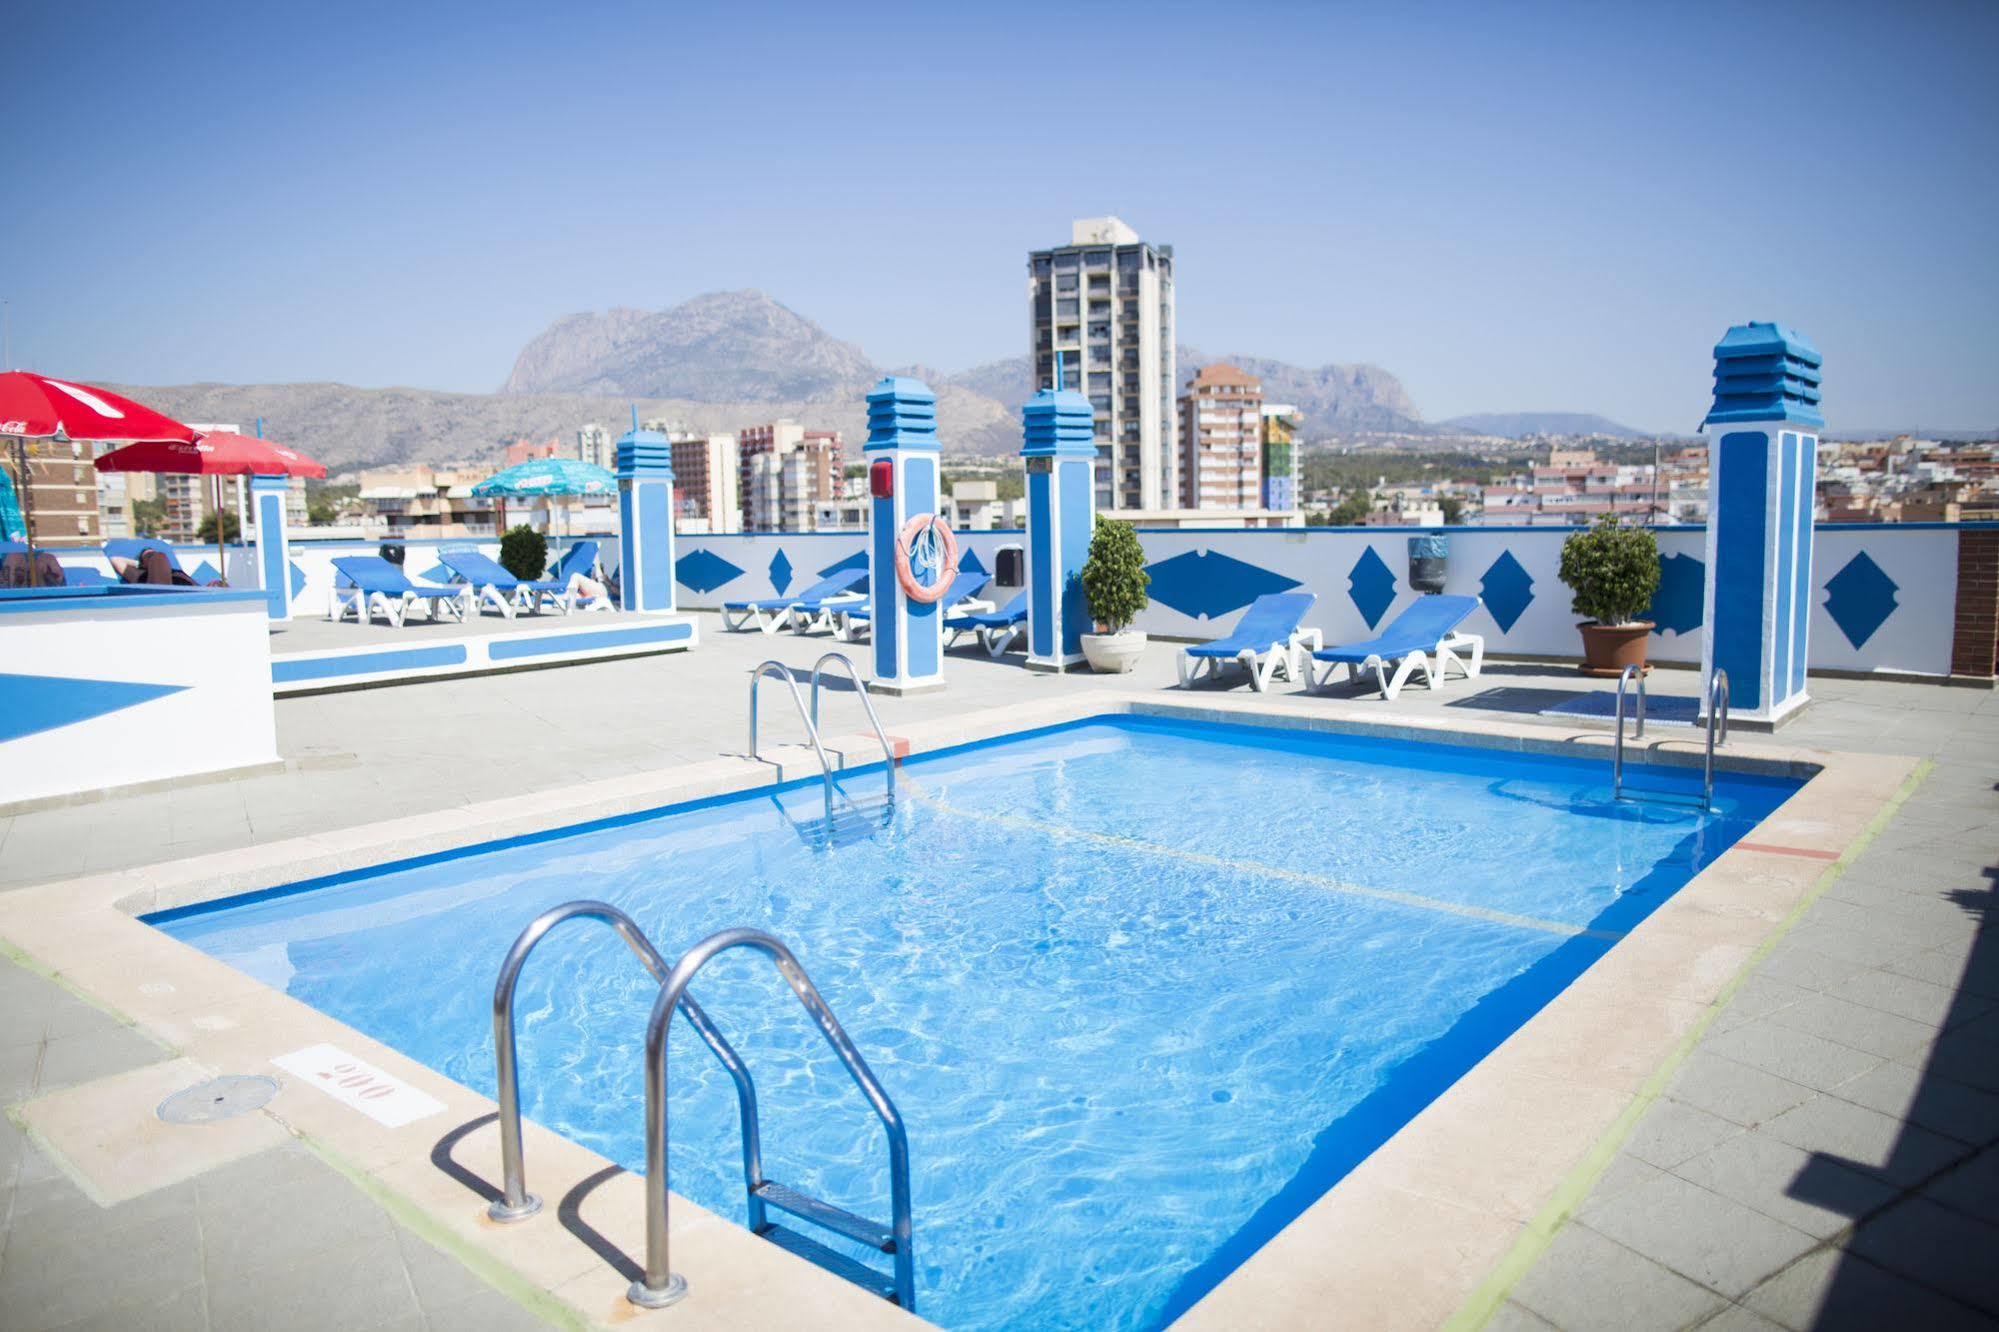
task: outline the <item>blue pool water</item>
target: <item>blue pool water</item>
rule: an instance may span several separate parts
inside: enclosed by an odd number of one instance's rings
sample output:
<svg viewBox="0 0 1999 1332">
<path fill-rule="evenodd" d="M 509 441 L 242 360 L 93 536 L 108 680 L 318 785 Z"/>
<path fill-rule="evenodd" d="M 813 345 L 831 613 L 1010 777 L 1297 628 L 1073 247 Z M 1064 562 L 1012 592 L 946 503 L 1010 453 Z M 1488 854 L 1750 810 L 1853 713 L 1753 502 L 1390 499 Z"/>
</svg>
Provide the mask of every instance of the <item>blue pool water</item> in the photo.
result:
<svg viewBox="0 0 1999 1332">
<path fill-rule="evenodd" d="M 494 1091 L 489 1006 L 494 974 L 511 939 L 537 912 L 574 897 L 602 898 L 632 913 L 669 959 L 717 928 L 758 925 L 790 943 L 904 1114 L 912 1153 L 919 1313 L 949 1328 L 1149 1328 L 1185 1310 L 1797 787 L 1786 779 L 1720 775 L 1714 815 L 1685 804 L 1696 778 L 1678 770 L 1634 768 L 1627 784 L 1679 791 L 1683 803 L 1611 803 L 1607 763 L 1447 746 L 1121 716 L 912 761 L 891 823 L 871 840 L 815 851 L 792 825 L 819 812 L 815 787 L 729 798 L 154 917 L 157 926 L 474 1088 Z M 634 1169 L 642 1169 L 642 1034 L 653 984 L 607 930 L 571 924 L 537 950 L 518 989 L 524 1108 L 531 1117 Z M 880 1128 L 767 961 L 738 952 L 711 964 L 693 990 L 758 1076 L 769 1176 L 886 1222 L 887 1160 Z M 672 1187 L 740 1223 L 744 1212 L 733 1091 L 711 1056 L 682 1022 L 672 1041 Z M 846 779 L 856 797 L 879 795 L 879 772 Z"/>
</svg>

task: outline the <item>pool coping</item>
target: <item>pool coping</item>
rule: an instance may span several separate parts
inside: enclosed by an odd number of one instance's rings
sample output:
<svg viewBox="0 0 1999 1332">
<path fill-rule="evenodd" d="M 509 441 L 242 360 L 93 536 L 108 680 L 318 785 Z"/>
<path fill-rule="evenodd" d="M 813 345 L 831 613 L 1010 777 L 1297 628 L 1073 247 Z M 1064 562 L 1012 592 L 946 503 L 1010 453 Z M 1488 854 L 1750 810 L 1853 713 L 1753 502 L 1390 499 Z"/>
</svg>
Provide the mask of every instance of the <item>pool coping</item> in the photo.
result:
<svg viewBox="0 0 1999 1332">
<path fill-rule="evenodd" d="M 691 1296 L 670 1310 L 640 1314 L 622 1295 L 644 1246 L 640 1178 L 530 1122 L 525 1129 L 530 1186 L 557 1205 L 528 1222 L 503 1227 L 484 1216 L 499 1170 L 492 1101 L 139 921 L 136 916 L 380 864 L 817 775 L 810 749 L 779 749 L 762 762 L 727 757 L 144 867 L 41 884 L 0 895 L 0 944 L 163 1045 L 163 1054 L 212 1071 L 276 1076 L 281 1091 L 259 1114 L 270 1118 L 504 1289 L 578 1324 L 760 1324 L 794 1316 L 803 1301 L 826 1327 L 910 1327 L 910 1317 L 675 1194 L 672 1232 L 675 1268 L 689 1278 Z M 1728 983 L 1917 768 L 1915 758 L 1835 753 L 1757 738 L 1729 744 L 1719 766 L 1812 778 L 1193 1307 L 1175 1326 L 1190 1328 L 1303 1326 L 1339 1320 L 1375 1326 L 1436 1327 L 1461 1307 L 1684 1037 L 1727 992 Z M 898 748 L 917 755 L 1101 715 L 1129 714 L 1240 722 L 1609 759 L 1610 732 L 1591 725 L 1476 717 L 1395 717 L 1337 700 L 1247 694 L 1134 692 L 1067 695 L 898 728 Z M 326 1042 L 444 1104 L 442 1114 L 390 1129 L 271 1064 L 273 1057 Z M 1650 739 L 1632 760 L 1698 766 L 1700 735 Z M 840 767 L 881 762 L 874 736 L 832 736 L 827 748 Z M 150 1117 L 149 1104 L 106 1111 Z"/>
</svg>

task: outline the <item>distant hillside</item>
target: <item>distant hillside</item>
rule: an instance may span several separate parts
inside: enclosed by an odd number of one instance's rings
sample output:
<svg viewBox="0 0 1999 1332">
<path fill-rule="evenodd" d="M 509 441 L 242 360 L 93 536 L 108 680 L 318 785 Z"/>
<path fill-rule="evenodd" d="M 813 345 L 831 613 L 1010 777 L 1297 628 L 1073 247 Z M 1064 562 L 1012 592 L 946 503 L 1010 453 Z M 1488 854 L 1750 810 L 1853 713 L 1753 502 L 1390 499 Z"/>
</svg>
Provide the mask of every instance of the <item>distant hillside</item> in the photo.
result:
<svg viewBox="0 0 1999 1332">
<path fill-rule="evenodd" d="M 496 460 L 503 445 L 519 437 L 572 441 L 579 426 L 595 421 L 620 434 L 627 426 L 634 401 L 642 417 L 667 419 L 701 431 L 733 430 L 785 417 L 842 431 L 853 459 L 866 439 L 865 405 L 861 392 L 836 401 L 701 402 L 665 397 L 611 398 L 572 394 L 463 394 L 411 388 L 367 389 L 332 383 L 235 385 L 209 384 L 158 387 L 108 385 L 183 421 L 236 423 L 248 431 L 258 416 L 264 417 L 268 436 L 301 449 L 336 472 L 389 463 Z M 1019 449 L 1018 417 L 979 395 L 946 386 L 939 391 L 940 433 L 950 451 L 998 454 Z"/>
<path fill-rule="evenodd" d="M 1231 364 L 1261 380 L 1265 402 L 1289 403 L 1300 408 L 1302 437 L 1313 440 L 1364 431 L 1420 431 L 1425 429 L 1418 409 L 1394 374 L 1371 364 L 1328 364 L 1313 368 L 1300 367 L 1266 357 L 1237 355 L 1214 356 L 1183 346 L 1176 351 L 1182 383 L 1202 366 L 1219 361 Z"/>
<path fill-rule="evenodd" d="M 700 295 L 669 310 L 652 312 L 627 308 L 566 316 L 524 347 L 501 391 L 508 393 L 552 393 L 685 399 L 706 402 L 776 402 L 850 398 L 863 392 L 879 373 L 857 346 L 834 338 L 819 326 L 757 290 Z"/>
<path fill-rule="evenodd" d="M 786 417 L 843 431 L 853 457 L 866 437 L 864 392 L 885 372 L 859 349 L 760 291 L 709 292 L 661 312 L 623 308 L 561 317 L 522 349 L 500 393 L 466 394 L 411 388 L 364 389 L 333 383 L 258 385 L 201 384 L 130 389 L 136 396 L 183 420 L 250 423 L 262 415 L 271 437 L 296 445 L 337 471 L 407 461 L 488 460 L 515 438 L 572 440 L 579 427 L 593 421 L 620 433 L 635 402 L 642 414 L 704 431 L 734 430 Z M 1488 414 L 1427 425 L 1397 378 L 1385 369 L 1364 363 L 1300 367 L 1262 356 L 1212 356 L 1183 345 L 1177 351 L 1180 384 L 1202 366 L 1223 359 L 1260 378 L 1266 399 L 1297 405 L 1308 443 L 1358 435 L 1593 433 L 1629 438 L 1639 433 L 1601 417 L 1566 413 Z M 938 391 L 940 440 L 949 453 L 1006 457 L 1020 448 L 1019 409 L 1035 389 L 1029 359 L 1023 354 L 948 374 L 928 367 L 909 367 Z"/>
<path fill-rule="evenodd" d="M 1376 366 L 1330 364 L 1314 368 L 1299 367 L 1264 356 L 1214 356 L 1183 345 L 1176 349 L 1178 377 L 1182 385 L 1202 366 L 1218 362 L 1231 363 L 1262 380 L 1265 400 L 1294 404 L 1301 410 L 1304 434 L 1310 440 L 1363 431 L 1424 430 L 1417 408 L 1394 375 Z M 950 376 L 944 381 L 985 395 L 1016 408 L 1036 389 L 1029 357 L 1023 356 L 990 362 Z"/>
<path fill-rule="evenodd" d="M 1517 413 L 1486 413 L 1461 416 L 1434 423 L 1432 428 L 1440 432 L 1520 438 L 1531 435 L 1600 435 L 1615 438 L 1646 438 L 1648 434 L 1595 414 L 1555 412 L 1521 412 Z"/>
</svg>

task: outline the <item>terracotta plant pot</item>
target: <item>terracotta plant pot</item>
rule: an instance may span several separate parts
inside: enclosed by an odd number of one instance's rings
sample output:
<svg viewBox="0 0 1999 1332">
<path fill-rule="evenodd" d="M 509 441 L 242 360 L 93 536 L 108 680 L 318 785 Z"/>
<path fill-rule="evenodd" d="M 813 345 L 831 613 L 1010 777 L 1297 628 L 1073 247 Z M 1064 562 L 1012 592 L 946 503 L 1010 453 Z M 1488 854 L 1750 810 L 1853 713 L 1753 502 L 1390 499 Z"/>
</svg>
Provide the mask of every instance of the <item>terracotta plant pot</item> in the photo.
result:
<svg viewBox="0 0 1999 1332">
<path fill-rule="evenodd" d="M 1617 678 L 1628 665 L 1645 669 L 1649 635 L 1654 627 L 1653 621 L 1638 621 L 1621 625 L 1605 625 L 1590 620 L 1579 625 L 1584 647 L 1584 663 L 1581 668 L 1582 674 Z"/>
</svg>

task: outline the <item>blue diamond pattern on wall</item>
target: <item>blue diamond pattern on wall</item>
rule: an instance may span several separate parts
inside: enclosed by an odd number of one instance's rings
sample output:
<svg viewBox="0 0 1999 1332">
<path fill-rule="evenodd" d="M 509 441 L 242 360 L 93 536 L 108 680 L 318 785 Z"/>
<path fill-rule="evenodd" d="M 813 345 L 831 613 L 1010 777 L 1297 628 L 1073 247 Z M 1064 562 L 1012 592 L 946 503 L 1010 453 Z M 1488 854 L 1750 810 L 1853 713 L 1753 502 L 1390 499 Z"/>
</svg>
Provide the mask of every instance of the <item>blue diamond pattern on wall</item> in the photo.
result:
<svg viewBox="0 0 1999 1332">
<path fill-rule="evenodd" d="M 793 567 L 781 548 L 774 555 L 768 567 L 769 576 L 772 588 L 778 596 L 783 596 L 787 591 L 792 579 Z"/>
<path fill-rule="evenodd" d="M 1184 552 L 1146 567 L 1151 580 L 1147 590 L 1150 599 L 1197 619 L 1227 614 L 1247 605 L 1265 593 L 1284 591 L 1299 585 L 1297 581 L 1229 556 L 1204 550 Z"/>
<path fill-rule="evenodd" d="M 1503 552 L 1486 571 L 1481 580 L 1481 596 L 1485 606 L 1502 633 L 1508 633 L 1534 598 L 1534 580 L 1523 565 L 1508 551 Z"/>
<path fill-rule="evenodd" d="M 1703 624 L 1705 561 L 1678 552 L 1661 560 L 1660 582 L 1651 606 L 1639 618 L 1654 621 L 1653 634 L 1663 634 L 1668 631 L 1684 635 L 1699 628 Z"/>
<path fill-rule="evenodd" d="M 212 564 L 205 560 L 195 568 L 187 572 L 197 585 L 206 586 L 218 580 L 220 576 Z"/>
<path fill-rule="evenodd" d="M 987 573 L 989 572 L 974 550 L 965 547 L 959 565 L 960 572 L 968 572 Z"/>
<path fill-rule="evenodd" d="M 1898 585 L 1862 550 L 1825 584 L 1827 596 L 1823 606 L 1854 648 L 1862 648 L 1898 607 Z"/>
<path fill-rule="evenodd" d="M 705 594 L 723 586 L 743 574 L 744 570 L 706 549 L 695 549 L 679 557 L 675 567 L 675 575 L 678 582 L 696 592 Z"/>
<path fill-rule="evenodd" d="M 821 578 L 852 568 L 869 568 L 870 560 L 867 550 L 863 548 L 817 571 Z"/>
<path fill-rule="evenodd" d="M 420 576 L 422 581 L 434 584 L 449 584 L 455 577 L 454 573 L 445 566 L 440 563 L 435 565 Z"/>
<path fill-rule="evenodd" d="M 1375 628 L 1395 597 L 1396 576 L 1373 548 L 1369 546 L 1354 564 L 1349 574 L 1350 597 L 1369 628 Z"/>
<path fill-rule="evenodd" d="M 288 562 L 290 589 L 292 597 L 296 598 L 304 589 L 307 579 L 302 569 L 294 562 Z"/>
</svg>

